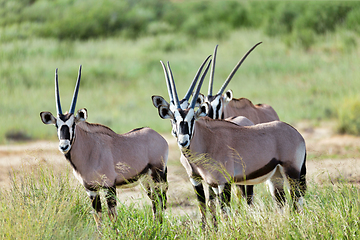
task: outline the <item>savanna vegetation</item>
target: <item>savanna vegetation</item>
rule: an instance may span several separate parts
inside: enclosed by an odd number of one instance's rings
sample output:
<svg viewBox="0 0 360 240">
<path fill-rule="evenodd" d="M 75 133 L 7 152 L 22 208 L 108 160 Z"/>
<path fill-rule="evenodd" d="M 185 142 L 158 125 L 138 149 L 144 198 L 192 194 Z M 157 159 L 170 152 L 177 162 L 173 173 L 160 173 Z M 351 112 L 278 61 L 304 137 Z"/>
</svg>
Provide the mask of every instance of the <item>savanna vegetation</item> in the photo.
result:
<svg viewBox="0 0 360 240">
<path fill-rule="evenodd" d="M 360 233 L 359 220 L 360 204 L 358 200 L 360 196 L 360 191 L 358 187 L 341 181 L 335 186 L 331 184 L 326 184 L 321 187 L 314 185 L 309 186 L 303 213 L 299 215 L 291 211 L 287 206 L 281 215 L 264 185 L 256 188 L 256 196 L 253 208 L 247 207 L 245 199 L 232 201 L 233 212 L 226 221 L 220 218 L 217 232 L 213 227 L 203 229 L 199 221 L 185 215 L 179 217 L 172 214 L 170 206 L 166 213 L 163 224 L 159 224 L 152 219 L 151 205 L 140 206 L 136 203 L 129 206 L 120 202 L 118 206 L 118 220 L 114 225 L 105 213 L 101 233 L 97 231 L 92 215 L 90 205 L 84 190 L 78 186 L 73 186 L 69 173 L 56 174 L 50 169 L 33 169 L 27 176 L 20 178 L 15 176 L 11 190 L 2 190 L 0 197 L 1 222 L 0 235 L 1 239 L 145 239 L 265 239 L 357 239 Z"/>
<path fill-rule="evenodd" d="M 247 97 L 255 103 L 267 103 L 274 107 L 281 120 L 293 124 L 306 119 L 315 125 L 322 121 L 336 121 L 338 132 L 360 135 L 360 99 L 358 95 L 360 87 L 360 3 L 352 1 L 219 1 L 115 0 L 18 0 L 14 1 L 0 0 L 0 143 L 4 144 L 16 140 L 56 139 L 55 128 L 42 125 L 39 114 L 42 110 L 55 112 L 54 87 L 54 71 L 58 67 L 61 99 L 64 112 L 70 105 L 79 65 L 83 66 L 82 80 L 76 109 L 86 107 L 89 115 L 88 121 L 107 125 L 117 132 L 123 133 L 137 127 L 148 126 L 162 133 L 170 133 L 170 122 L 161 120 L 151 102 L 151 95 L 161 95 L 167 98 L 167 91 L 161 66 L 158 60 L 170 61 L 180 97 L 184 94 L 202 61 L 213 52 L 215 45 L 219 44 L 214 86 L 217 90 L 244 53 L 257 42 L 263 41 L 245 61 L 228 87 L 233 90 L 235 97 Z M 237 210 L 229 220 L 220 224 L 219 231 L 203 230 L 199 223 L 186 217 L 175 217 L 169 211 L 163 225 L 152 222 L 150 206 L 141 208 L 119 204 L 119 221 L 113 227 L 107 218 L 101 237 L 105 239 L 118 237 L 144 239 L 331 239 L 354 239 L 360 235 L 360 221 L 359 188 L 345 182 L 335 185 L 309 186 L 304 213 L 300 215 L 287 211 L 282 215 L 278 214 L 265 188 L 259 193 L 254 209 L 245 208 L 244 203 L 232 202 Z M 89 200 L 81 187 L 70 184 L 68 174 L 58 175 L 46 170 L 35 170 L 24 179 L 15 177 L 11 189 L 0 191 L 0 239 L 26 238 L 41 239 L 89 239 L 98 237 L 90 211 Z M 205 83 L 201 92 L 207 92 Z M 114 227 L 120 232 L 116 235 Z"/>
</svg>

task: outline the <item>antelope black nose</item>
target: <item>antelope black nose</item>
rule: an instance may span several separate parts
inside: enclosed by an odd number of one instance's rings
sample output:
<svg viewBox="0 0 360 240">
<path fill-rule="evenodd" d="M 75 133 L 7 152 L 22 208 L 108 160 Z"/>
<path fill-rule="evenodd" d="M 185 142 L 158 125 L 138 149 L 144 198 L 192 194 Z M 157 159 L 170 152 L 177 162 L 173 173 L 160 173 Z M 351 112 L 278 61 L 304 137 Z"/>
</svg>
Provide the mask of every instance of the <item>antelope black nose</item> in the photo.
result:
<svg viewBox="0 0 360 240">
<path fill-rule="evenodd" d="M 182 147 L 186 147 L 188 145 L 188 141 L 186 139 L 186 141 L 179 143 Z"/>
<path fill-rule="evenodd" d="M 64 151 L 68 149 L 68 145 L 63 145 L 65 146 L 60 146 L 60 149 Z"/>
</svg>

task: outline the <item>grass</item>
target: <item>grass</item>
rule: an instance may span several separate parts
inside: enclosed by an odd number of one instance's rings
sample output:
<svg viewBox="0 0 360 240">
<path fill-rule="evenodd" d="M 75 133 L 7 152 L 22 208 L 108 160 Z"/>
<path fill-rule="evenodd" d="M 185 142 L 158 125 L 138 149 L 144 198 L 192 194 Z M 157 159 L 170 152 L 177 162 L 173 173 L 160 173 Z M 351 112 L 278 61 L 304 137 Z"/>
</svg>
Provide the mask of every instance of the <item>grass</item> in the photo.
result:
<svg viewBox="0 0 360 240">
<path fill-rule="evenodd" d="M 134 42 L 118 37 L 84 41 L 63 41 L 33 38 L 3 43 L 0 58 L 2 62 L 0 69 L 1 80 L 0 119 L 0 143 L 8 142 L 5 136 L 10 133 L 19 132 L 26 137 L 34 139 L 48 139 L 57 137 L 54 128 L 44 126 L 38 117 L 41 111 L 55 112 L 54 89 L 54 68 L 59 68 L 60 93 L 63 109 L 67 110 L 71 100 L 79 65 L 83 65 L 82 81 L 77 105 L 77 109 L 87 107 L 89 115 L 89 121 L 104 124 L 121 133 L 143 126 L 149 126 L 160 132 L 170 132 L 170 125 L 161 120 L 151 102 L 151 95 L 162 95 L 167 99 L 167 92 L 162 69 L 159 60 L 170 61 L 180 96 L 185 93 L 189 84 L 203 59 L 213 52 L 214 45 L 219 44 L 214 86 L 215 91 L 219 88 L 236 63 L 250 47 L 259 41 L 263 41 L 244 63 L 228 87 L 233 90 L 235 97 L 247 97 L 255 103 L 266 103 L 272 105 L 282 120 L 291 123 L 306 119 L 317 121 L 336 118 L 338 109 L 346 97 L 355 96 L 359 87 L 359 49 L 357 37 L 354 45 L 346 47 L 347 33 L 338 32 L 324 36 L 308 51 L 295 47 L 290 48 L 277 38 L 268 37 L 256 30 L 240 30 L 232 33 L 228 38 L 220 40 L 200 40 L 194 41 L 184 36 L 172 34 L 140 38 Z M 201 92 L 207 93 L 206 83 Z"/>
<path fill-rule="evenodd" d="M 61 174 L 56 174 L 51 170 L 38 166 L 23 177 L 14 176 L 11 189 L 0 189 L 0 208 L 2 213 L 0 217 L 0 238 L 5 239 L 111 239 L 117 238 L 124 239 L 248 239 L 356 239 L 360 233 L 360 204 L 358 200 L 360 196 L 360 188 L 342 181 L 332 184 L 326 183 L 320 187 L 311 181 L 305 198 L 304 212 L 300 214 L 292 212 L 286 207 L 283 213 L 279 212 L 264 185 L 257 185 L 254 206 L 249 209 L 243 199 L 239 202 L 233 198 L 232 205 L 232 212 L 226 221 L 219 219 L 219 228 L 216 232 L 211 226 L 205 230 L 200 227 L 200 222 L 188 216 L 172 214 L 172 202 L 169 203 L 166 217 L 161 225 L 153 221 L 150 204 L 140 208 L 134 203 L 118 203 L 118 220 L 114 225 L 104 213 L 104 220 L 101 233 L 97 232 L 95 224 L 90 213 L 90 203 L 84 190 L 78 184 L 74 185 L 69 179 L 69 171 Z"/>
</svg>

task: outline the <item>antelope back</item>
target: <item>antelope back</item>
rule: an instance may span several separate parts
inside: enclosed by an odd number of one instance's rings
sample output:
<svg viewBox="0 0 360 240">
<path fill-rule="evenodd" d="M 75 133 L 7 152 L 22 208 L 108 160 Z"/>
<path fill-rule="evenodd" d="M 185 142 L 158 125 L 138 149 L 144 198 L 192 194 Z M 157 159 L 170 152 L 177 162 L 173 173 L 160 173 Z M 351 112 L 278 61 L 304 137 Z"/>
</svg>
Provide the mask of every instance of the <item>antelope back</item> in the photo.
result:
<svg viewBox="0 0 360 240">
<path fill-rule="evenodd" d="M 249 119 L 255 124 L 263 123 L 268 122 L 279 120 L 278 116 L 274 109 L 270 106 L 265 104 L 259 104 L 255 105 L 248 99 L 244 98 L 234 99 L 232 98 L 231 100 L 227 99 L 224 99 L 225 105 L 223 113 L 223 117 L 226 118 L 237 116 L 243 116 Z"/>
</svg>

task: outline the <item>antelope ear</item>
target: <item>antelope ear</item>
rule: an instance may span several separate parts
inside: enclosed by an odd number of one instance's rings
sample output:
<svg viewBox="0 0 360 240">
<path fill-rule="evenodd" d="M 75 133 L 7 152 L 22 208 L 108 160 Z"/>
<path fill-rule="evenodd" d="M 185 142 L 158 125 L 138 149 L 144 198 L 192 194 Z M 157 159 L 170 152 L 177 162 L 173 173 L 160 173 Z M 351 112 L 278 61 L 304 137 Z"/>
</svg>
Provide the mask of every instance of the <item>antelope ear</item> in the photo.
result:
<svg viewBox="0 0 360 240">
<path fill-rule="evenodd" d="M 169 106 L 160 106 L 158 109 L 159 116 L 163 119 L 174 119 L 174 116 L 172 112 L 170 111 Z"/>
<path fill-rule="evenodd" d="M 56 124 L 56 118 L 49 112 L 41 112 L 40 115 L 41 119 L 44 124 Z"/>
<path fill-rule="evenodd" d="M 89 117 L 88 116 L 86 108 L 83 108 L 79 110 L 78 111 L 75 117 L 75 122 L 77 123 L 83 121 L 87 121 L 85 120 Z"/>
<path fill-rule="evenodd" d="M 196 111 L 195 115 L 195 119 L 197 119 L 201 117 L 207 116 L 207 115 L 209 111 L 210 107 L 209 103 L 205 102 L 204 103 L 200 105 L 198 110 Z"/>
<path fill-rule="evenodd" d="M 155 95 L 153 95 L 152 98 L 153 105 L 157 108 L 161 107 L 159 106 L 164 106 L 168 107 L 169 105 L 169 104 L 163 97 Z"/>
<path fill-rule="evenodd" d="M 199 93 L 195 106 L 196 107 L 201 107 L 199 106 L 205 102 L 205 98 L 203 94 Z"/>
<path fill-rule="evenodd" d="M 231 101 L 233 98 L 233 94 L 232 90 L 227 90 L 225 93 L 225 100 L 227 103 Z"/>
</svg>

